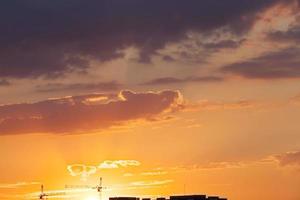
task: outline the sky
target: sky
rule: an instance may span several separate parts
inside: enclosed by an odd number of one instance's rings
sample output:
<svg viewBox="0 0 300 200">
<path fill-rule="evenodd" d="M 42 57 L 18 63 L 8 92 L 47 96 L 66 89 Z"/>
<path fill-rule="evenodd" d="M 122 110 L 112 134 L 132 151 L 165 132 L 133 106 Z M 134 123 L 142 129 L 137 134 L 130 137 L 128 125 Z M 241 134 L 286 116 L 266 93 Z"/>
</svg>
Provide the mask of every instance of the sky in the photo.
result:
<svg viewBox="0 0 300 200">
<path fill-rule="evenodd" d="M 202 194 L 222 196 L 232 200 L 273 199 L 300 200 L 300 127 L 299 123 L 300 105 L 300 0 L 166 0 L 162 1 L 154 0 L 4 0 L 0 5 L 0 200 L 38 199 L 42 183 L 50 199 L 98 200 L 99 195 L 95 189 L 89 189 L 83 186 L 96 186 L 102 176 L 104 187 L 102 197 L 121 196 L 158 197 L 179 194 Z M 75 185 L 84 187 L 69 189 L 64 185 Z"/>
</svg>

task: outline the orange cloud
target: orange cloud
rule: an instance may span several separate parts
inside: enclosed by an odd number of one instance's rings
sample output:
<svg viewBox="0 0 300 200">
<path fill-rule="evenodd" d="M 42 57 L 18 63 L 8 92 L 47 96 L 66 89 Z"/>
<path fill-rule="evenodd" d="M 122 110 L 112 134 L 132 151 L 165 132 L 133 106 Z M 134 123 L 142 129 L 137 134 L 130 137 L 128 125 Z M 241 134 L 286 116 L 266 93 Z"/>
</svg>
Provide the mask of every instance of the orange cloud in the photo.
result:
<svg viewBox="0 0 300 200">
<path fill-rule="evenodd" d="M 228 102 L 221 102 L 213 101 L 203 100 L 196 103 L 187 103 L 184 105 L 183 106 L 187 111 L 194 110 L 198 111 L 201 110 L 228 110 L 247 109 L 255 108 L 261 106 L 263 106 L 259 103 L 254 101 L 247 100 L 243 100 Z"/>
<path fill-rule="evenodd" d="M 169 91 L 136 93 L 131 91 L 122 91 L 117 95 L 96 94 L 80 96 L 74 96 L 62 98 L 52 99 L 35 103 L 27 103 L 7 105 L 0 106 L 0 135 L 34 133 L 69 133 L 82 133 L 100 130 L 134 120 L 145 120 L 153 118 L 165 113 L 177 111 L 182 108 L 183 99 L 179 91 L 175 91 L 167 90 Z"/>
</svg>

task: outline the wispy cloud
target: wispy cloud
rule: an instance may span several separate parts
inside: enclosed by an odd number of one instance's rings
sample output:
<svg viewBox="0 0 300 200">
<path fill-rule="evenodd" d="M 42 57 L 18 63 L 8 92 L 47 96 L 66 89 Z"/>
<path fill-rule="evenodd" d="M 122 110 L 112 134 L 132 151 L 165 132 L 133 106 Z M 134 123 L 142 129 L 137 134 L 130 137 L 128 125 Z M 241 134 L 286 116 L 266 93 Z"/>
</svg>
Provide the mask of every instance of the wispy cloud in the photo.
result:
<svg viewBox="0 0 300 200">
<path fill-rule="evenodd" d="M 169 184 L 173 182 L 174 182 L 174 180 L 168 179 L 166 180 L 159 180 L 143 181 L 139 181 L 133 182 L 129 185 L 136 186 L 151 186 L 164 185 Z"/>
<path fill-rule="evenodd" d="M 38 185 L 42 183 L 38 182 L 18 182 L 16 183 L 0 183 L 0 188 L 3 189 L 14 189 L 18 188 L 23 187 L 34 185 Z"/>
<path fill-rule="evenodd" d="M 192 76 L 184 78 L 168 77 L 163 77 L 151 80 L 147 82 L 143 83 L 143 85 L 169 85 L 174 84 L 193 83 L 209 83 L 220 82 L 224 81 L 224 78 L 216 76 Z"/>
<path fill-rule="evenodd" d="M 96 173 L 97 171 L 97 167 L 93 166 L 88 166 L 81 164 L 72 164 L 74 165 L 69 165 L 67 166 L 67 170 L 68 170 L 71 176 L 80 176 L 82 180 L 86 180 L 89 176 Z"/>
<path fill-rule="evenodd" d="M 229 73 L 251 79 L 264 79 L 268 80 L 277 79 L 300 78 L 300 69 L 299 67 L 300 61 L 298 57 L 300 50 L 299 48 L 289 48 L 276 52 L 272 52 L 266 55 L 261 56 L 250 60 L 232 64 L 222 67 L 222 72 Z"/>
<path fill-rule="evenodd" d="M 104 161 L 103 162 L 99 164 L 98 168 L 103 169 L 114 169 L 123 167 L 138 166 L 142 164 L 139 161 L 135 160 L 106 160 Z"/>
<path fill-rule="evenodd" d="M 153 170 L 151 171 L 142 172 L 141 175 L 144 176 L 156 176 L 165 175 L 169 173 L 166 171 L 162 171 L 158 170 L 160 171 L 156 170 Z"/>
<path fill-rule="evenodd" d="M 53 83 L 44 85 L 40 85 L 36 87 L 36 91 L 39 92 L 51 92 L 66 91 L 70 92 L 75 91 L 85 91 L 83 92 L 92 91 L 102 91 L 100 92 L 114 91 L 119 90 L 122 85 L 119 83 L 115 81 L 109 81 L 111 82 L 107 82 L 87 83 L 75 83 L 69 84 L 57 83 Z M 1 86 L 1 81 L 0 84 Z"/>
<path fill-rule="evenodd" d="M 97 166 L 81 164 L 76 164 L 68 165 L 67 168 L 68 171 L 71 176 L 80 176 L 81 178 L 81 180 L 86 181 L 88 177 L 96 173 L 97 173 L 98 170 L 109 169 L 116 169 L 121 168 L 136 167 L 141 165 L 141 163 L 139 161 L 135 160 L 105 160 L 102 162 Z M 132 174 L 127 173 L 127 176 L 129 176 Z"/>
<path fill-rule="evenodd" d="M 265 106 L 261 103 L 256 101 L 248 100 L 229 101 L 225 102 L 216 101 L 206 100 L 200 100 L 202 101 L 194 102 L 190 102 L 185 104 L 184 106 L 185 110 L 190 111 L 197 110 L 195 111 L 214 110 L 229 110 L 248 109 L 261 107 Z"/>
</svg>

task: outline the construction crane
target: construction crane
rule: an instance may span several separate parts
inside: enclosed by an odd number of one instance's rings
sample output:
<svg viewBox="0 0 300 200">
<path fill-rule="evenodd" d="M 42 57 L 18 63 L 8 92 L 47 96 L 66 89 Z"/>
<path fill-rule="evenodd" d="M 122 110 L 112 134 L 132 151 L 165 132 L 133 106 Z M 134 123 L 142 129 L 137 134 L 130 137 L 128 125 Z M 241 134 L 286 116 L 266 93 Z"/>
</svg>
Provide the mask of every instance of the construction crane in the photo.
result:
<svg viewBox="0 0 300 200">
<path fill-rule="evenodd" d="M 41 192 L 39 196 L 39 198 L 40 200 L 44 200 L 47 199 L 47 198 L 52 196 L 53 198 L 53 196 L 64 195 L 67 193 L 63 192 L 51 192 L 45 193 L 44 190 L 44 186 L 42 183 L 41 188 Z"/>
<path fill-rule="evenodd" d="M 100 177 L 99 182 L 99 184 L 95 186 L 85 185 L 65 185 L 65 189 L 91 189 L 96 190 L 99 194 L 99 200 L 102 200 L 102 190 L 106 188 L 107 187 L 103 187 L 102 184 L 102 177 Z"/>
<path fill-rule="evenodd" d="M 47 196 L 48 196 L 48 195 L 44 193 L 44 187 L 45 186 L 41 185 L 41 194 L 39 195 L 39 199 L 42 200 Z"/>
</svg>

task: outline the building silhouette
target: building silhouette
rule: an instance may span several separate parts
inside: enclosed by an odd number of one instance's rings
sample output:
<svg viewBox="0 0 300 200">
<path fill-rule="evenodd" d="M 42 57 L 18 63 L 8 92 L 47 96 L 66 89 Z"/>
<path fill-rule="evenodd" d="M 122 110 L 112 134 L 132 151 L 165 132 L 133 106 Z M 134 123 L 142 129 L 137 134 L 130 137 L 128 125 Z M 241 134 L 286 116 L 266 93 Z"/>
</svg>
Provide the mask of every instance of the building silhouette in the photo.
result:
<svg viewBox="0 0 300 200">
<path fill-rule="evenodd" d="M 170 196 L 169 198 L 161 197 L 155 199 L 157 200 L 227 200 L 227 198 L 223 198 L 216 196 L 197 195 L 180 195 L 178 196 Z M 136 197 L 110 197 L 109 200 L 140 200 L 140 198 Z M 141 200 L 151 200 L 151 198 L 144 198 Z"/>
<path fill-rule="evenodd" d="M 136 197 L 110 197 L 109 200 L 140 200 L 140 198 Z"/>
</svg>

